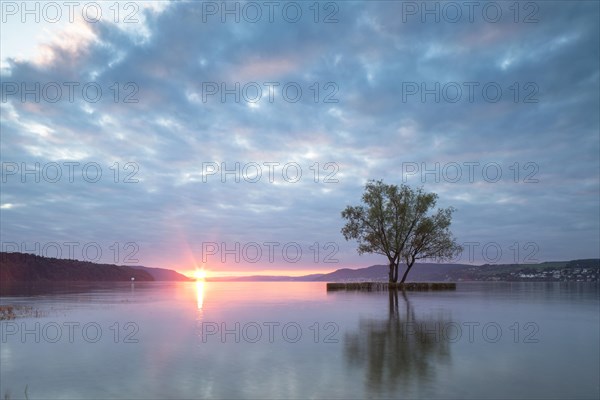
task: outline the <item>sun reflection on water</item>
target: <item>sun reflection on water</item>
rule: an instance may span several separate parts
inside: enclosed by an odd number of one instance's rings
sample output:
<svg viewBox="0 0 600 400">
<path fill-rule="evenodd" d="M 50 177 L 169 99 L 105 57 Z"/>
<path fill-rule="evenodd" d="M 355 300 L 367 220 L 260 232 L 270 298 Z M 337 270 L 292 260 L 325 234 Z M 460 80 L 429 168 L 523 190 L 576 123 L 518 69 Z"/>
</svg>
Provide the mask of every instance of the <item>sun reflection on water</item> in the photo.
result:
<svg viewBox="0 0 600 400">
<path fill-rule="evenodd" d="M 207 274 L 204 268 L 198 269 L 198 267 L 195 271 L 194 276 L 196 280 L 196 287 L 197 309 L 201 311 L 203 306 L 204 290 L 205 279 Z"/>
<path fill-rule="evenodd" d="M 204 289 L 204 279 L 200 279 L 196 280 L 196 290 L 197 304 L 197 308 L 198 310 L 202 310 L 203 305 Z"/>
</svg>

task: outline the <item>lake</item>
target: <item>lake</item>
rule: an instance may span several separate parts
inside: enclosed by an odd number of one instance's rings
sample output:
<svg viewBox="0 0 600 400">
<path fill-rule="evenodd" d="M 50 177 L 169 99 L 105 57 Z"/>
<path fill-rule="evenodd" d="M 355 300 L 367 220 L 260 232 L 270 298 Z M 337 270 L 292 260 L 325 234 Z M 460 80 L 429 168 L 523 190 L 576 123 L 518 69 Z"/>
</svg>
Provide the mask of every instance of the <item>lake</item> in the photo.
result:
<svg viewBox="0 0 600 400">
<path fill-rule="evenodd" d="M 390 293 L 386 292 L 327 292 L 325 283 L 138 282 L 55 287 L 25 295 L 0 297 L 0 304 L 16 306 L 24 316 L 0 322 L 0 395 L 9 394 L 11 398 L 25 398 L 25 388 L 30 399 L 185 398 L 382 398 L 494 399 L 503 398 L 586 399 L 600 397 L 600 329 L 599 288 L 598 284 L 558 283 L 458 283 L 456 291 Z"/>
</svg>

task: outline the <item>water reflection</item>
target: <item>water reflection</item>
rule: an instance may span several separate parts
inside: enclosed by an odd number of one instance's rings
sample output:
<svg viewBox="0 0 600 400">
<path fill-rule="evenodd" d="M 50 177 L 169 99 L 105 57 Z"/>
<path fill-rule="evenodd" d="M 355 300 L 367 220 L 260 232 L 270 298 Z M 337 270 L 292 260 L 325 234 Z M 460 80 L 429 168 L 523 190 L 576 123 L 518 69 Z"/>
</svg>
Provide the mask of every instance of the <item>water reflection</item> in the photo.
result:
<svg viewBox="0 0 600 400">
<path fill-rule="evenodd" d="M 203 279 L 198 279 L 196 282 L 196 294 L 197 308 L 199 311 L 202 310 L 203 305 L 204 293 L 204 285 L 205 283 Z"/>
<path fill-rule="evenodd" d="M 416 315 L 408 297 L 405 292 L 400 292 L 402 299 L 399 305 L 399 291 L 389 291 L 389 317 L 385 319 L 360 319 L 358 331 L 345 335 L 344 348 L 345 359 L 349 368 L 365 369 L 365 388 L 368 397 L 398 397 L 414 397 L 419 394 L 423 395 L 423 388 L 431 387 L 437 369 L 450 364 L 450 349 L 448 341 L 441 336 L 441 329 L 449 323 L 449 319 L 420 316 Z"/>
<path fill-rule="evenodd" d="M 130 282 L 60 288 L 50 294 L 0 298 L 1 305 L 20 305 L 47 312 L 42 318 L 29 316 L 0 323 L 6 341 L 0 344 L 0 397 L 8 390 L 18 397 L 27 385 L 30 398 L 67 399 L 130 398 L 403 398 L 422 399 L 447 398 L 515 399 L 532 398 L 599 398 L 599 287 L 588 285 L 579 292 L 542 284 L 460 284 L 456 292 L 388 293 L 339 292 L 328 295 L 323 282 L 205 282 L 136 282 L 132 296 Z M 510 327 L 518 321 L 521 328 L 528 320 L 539 324 L 539 343 L 523 343 L 524 330 L 516 344 Z M 485 341 L 481 329 L 488 321 L 500 324 L 505 335 L 496 343 Z M 304 331 L 300 341 L 292 343 L 281 334 L 284 323 L 297 322 Z M 94 344 L 82 333 L 85 324 L 98 324 L 104 333 Z M 327 320 L 339 325 L 338 343 L 326 343 L 323 338 L 332 331 L 323 329 Z M 262 339 L 252 342 L 253 331 L 244 332 L 243 326 L 254 321 L 262 327 Z M 474 342 L 470 341 L 464 323 L 479 322 Z M 279 322 L 271 343 L 265 322 Z M 452 340 L 456 333 L 451 323 L 464 327 L 462 340 Z M 441 339 L 430 332 L 437 326 L 447 326 Z M 38 322 L 39 342 L 35 342 L 35 333 L 25 333 L 24 326 L 31 332 Z M 110 368 L 85 369 L 80 366 L 92 363 Z M 319 322 L 319 343 L 314 340 L 314 323 Z M 63 330 L 59 342 L 53 341 L 57 326 Z M 218 330 L 211 336 L 204 329 L 211 325 Z M 74 341 L 70 341 L 70 324 L 74 324 Z M 7 335 L 6 327 L 21 330 Z M 223 322 L 230 333 L 223 338 Z M 235 323 L 240 322 L 236 342 Z"/>
</svg>

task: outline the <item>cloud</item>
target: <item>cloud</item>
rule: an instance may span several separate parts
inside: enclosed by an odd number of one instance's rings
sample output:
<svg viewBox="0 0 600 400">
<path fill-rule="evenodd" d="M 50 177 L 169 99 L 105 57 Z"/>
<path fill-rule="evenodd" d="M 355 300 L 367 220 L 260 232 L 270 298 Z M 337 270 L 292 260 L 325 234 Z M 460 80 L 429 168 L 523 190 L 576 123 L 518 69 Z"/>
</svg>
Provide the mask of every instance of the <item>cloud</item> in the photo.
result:
<svg viewBox="0 0 600 400">
<path fill-rule="evenodd" d="M 208 264 L 217 271 L 288 270 L 324 270 L 386 261 L 376 257 L 356 256 L 354 244 L 342 240 L 340 211 L 347 205 L 359 202 L 363 184 L 369 179 L 383 179 L 389 183 L 407 183 L 440 193 L 440 205 L 458 207 L 453 228 L 460 241 L 498 242 L 506 252 L 503 261 L 512 262 L 511 244 L 536 243 L 540 260 L 599 257 L 598 162 L 599 99 L 598 5 L 594 3 L 540 2 L 536 24 L 515 23 L 507 6 L 499 23 L 489 23 L 477 13 L 456 23 L 428 21 L 404 13 L 402 2 L 337 3 L 336 23 L 321 23 L 334 9 L 321 10 L 318 20 L 306 6 L 299 22 L 289 23 L 278 9 L 270 22 L 266 9 L 258 22 L 248 22 L 241 10 L 240 23 L 208 13 L 202 3 L 174 2 L 160 9 L 139 7 L 140 35 L 132 27 L 107 21 L 91 24 L 79 21 L 45 42 L 32 60 L 4 59 L 2 92 L 2 171 L 16 164 L 20 170 L 2 183 L 2 241 L 34 247 L 36 243 L 62 242 L 100 243 L 104 261 L 123 261 L 127 243 L 135 243 L 140 264 L 190 269 L 191 258 L 202 259 L 203 243 L 236 244 L 263 243 L 300 244 L 304 257 L 293 263 L 280 254 L 275 261 L 235 262 L 232 255 L 223 263 L 219 253 Z M 7 81 L 32 89 L 39 82 L 40 101 L 12 93 Z M 53 171 L 51 163 L 60 163 L 63 179 L 53 184 L 43 177 Z M 338 264 L 322 263 L 329 243 L 335 243 Z M 39 184 L 31 172 L 22 183 L 23 168 L 32 168 L 39 162 Z M 73 183 L 67 180 L 68 162 L 75 162 Z M 461 166 L 461 179 L 452 182 L 454 164 Z M 99 165 L 103 176 L 96 182 L 88 182 Z M 216 163 L 220 171 L 207 175 L 207 163 Z M 63 90 L 58 101 L 50 102 L 57 90 L 52 81 Z M 418 173 L 406 175 L 408 165 L 420 167 Z M 497 182 L 492 174 L 498 165 L 502 175 Z M 472 182 L 467 175 L 476 162 Z M 110 246 L 116 243 L 120 249 L 118 256 Z M 260 166 L 261 178 L 256 180 L 256 165 Z M 309 247 L 318 243 L 319 254 Z M 486 262 L 480 253 L 475 262 Z"/>
</svg>

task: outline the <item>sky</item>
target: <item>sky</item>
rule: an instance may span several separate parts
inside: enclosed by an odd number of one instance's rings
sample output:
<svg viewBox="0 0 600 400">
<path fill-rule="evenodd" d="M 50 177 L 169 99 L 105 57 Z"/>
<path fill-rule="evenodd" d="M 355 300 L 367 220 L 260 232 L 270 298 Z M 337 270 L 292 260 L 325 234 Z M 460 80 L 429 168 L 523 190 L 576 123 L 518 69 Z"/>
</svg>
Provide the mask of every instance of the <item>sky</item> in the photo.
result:
<svg viewBox="0 0 600 400">
<path fill-rule="evenodd" d="M 357 242 L 343 240 L 341 210 L 359 204 L 365 183 L 372 178 L 438 193 L 438 207 L 456 207 L 451 230 L 465 249 L 455 262 L 472 264 L 523 263 L 600 257 L 600 124 L 599 5 L 598 1 L 474 2 L 347 1 L 271 2 L 30 2 L 1 1 L 1 159 L 0 228 L 2 250 L 98 262 L 170 268 L 189 274 L 196 268 L 208 269 L 209 276 L 263 274 L 299 275 L 387 263 L 383 256 L 356 254 Z"/>
</svg>

